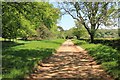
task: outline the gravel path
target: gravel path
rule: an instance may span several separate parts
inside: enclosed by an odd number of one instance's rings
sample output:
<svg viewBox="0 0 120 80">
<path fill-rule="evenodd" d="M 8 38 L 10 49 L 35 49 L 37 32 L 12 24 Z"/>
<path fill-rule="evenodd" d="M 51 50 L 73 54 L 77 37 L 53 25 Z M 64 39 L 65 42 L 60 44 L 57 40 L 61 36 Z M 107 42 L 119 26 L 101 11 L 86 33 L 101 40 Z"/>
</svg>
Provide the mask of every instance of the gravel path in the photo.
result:
<svg viewBox="0 0 120 80">
<path fill-rule="evenodd" d="M 78 46 L 75 46 L 71 40 L 68 40 L 64 42 L 59 49 L 58 48 L 56 53 L 57 54 L 55 54 L 39 63 L 38 64 L 37 68 L 34 71 L 28 78 L 27 76 L 27 80 L 48 80 L 46 79 L 53 80 L 113 80 L 102 68 L 101 66 L 96 64 L 96 63 L 90 55 L 89 57 L 89 54 L 85 50 Z"/>
</svg>

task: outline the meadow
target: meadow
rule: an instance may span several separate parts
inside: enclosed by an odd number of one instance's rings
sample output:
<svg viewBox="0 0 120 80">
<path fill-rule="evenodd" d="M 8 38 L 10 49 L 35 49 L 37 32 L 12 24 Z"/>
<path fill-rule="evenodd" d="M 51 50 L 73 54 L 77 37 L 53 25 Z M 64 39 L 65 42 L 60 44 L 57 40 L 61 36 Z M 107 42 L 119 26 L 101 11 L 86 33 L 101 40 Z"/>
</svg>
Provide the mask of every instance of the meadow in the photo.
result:
<svg viewBox="0 0 120 80">
<path fill-rule="evenodd" d="M 57 39 L 55 40 L 48 40 L 32 41 L 23 41 L 19 40 L 12 42 L 14 41 L 2 41 L 2 75 L 3 79 L 7 78 L 11 78 L 16 80 L 20 78 L 24 78 L 26 76 L 30 73 L 32 73 L 33 69 L 36 65 L 37 62 L 47 57 L 48 57 L 54 53 L 55 51 L 65 40 L 61 39 Z"/>
</svg>

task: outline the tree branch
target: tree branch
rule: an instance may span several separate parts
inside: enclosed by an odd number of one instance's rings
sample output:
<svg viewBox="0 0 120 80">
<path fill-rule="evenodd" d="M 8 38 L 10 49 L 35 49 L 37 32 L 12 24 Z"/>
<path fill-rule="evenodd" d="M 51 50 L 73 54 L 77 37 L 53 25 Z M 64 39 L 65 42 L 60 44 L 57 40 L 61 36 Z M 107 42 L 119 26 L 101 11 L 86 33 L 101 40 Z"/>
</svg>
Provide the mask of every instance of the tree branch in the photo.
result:
<svg viewBox="0 0 120 80">
<path fill-rule="evenodd" d="M 65 12 L 66 11 L 73 19 L 79 20 L 79 19 L 73 16 L 70 12 L 71 11 L 66 10 L 62 4 L 62 10 L 63 8 Z"/>
<path fill-rule="evenodd" d="M 96 28 L 95 31 L 99 28 L 100 24 L 101 23 L 98 23 Z"/>
<path fill-rule="evenodd" d="M 98 23 L 100 19 L 104 16 L 106 15 L 101 15 L 97 18 L 96 23 Z M 104 8 L 105 7 L 110 3 L 105 3 L 102 7 L 103 10 Z M 103 11 L 102 14 L 104 13 Z"/>
</svg>

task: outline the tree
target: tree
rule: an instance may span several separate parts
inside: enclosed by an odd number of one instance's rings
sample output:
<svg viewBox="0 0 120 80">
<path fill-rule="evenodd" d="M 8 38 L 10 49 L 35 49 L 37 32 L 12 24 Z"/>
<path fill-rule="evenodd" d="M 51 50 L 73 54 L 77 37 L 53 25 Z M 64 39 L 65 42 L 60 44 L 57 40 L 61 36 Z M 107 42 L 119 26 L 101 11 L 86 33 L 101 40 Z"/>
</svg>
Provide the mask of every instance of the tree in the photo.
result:
<svg viewBox="0 0 120 80">
<path fill-rule="evenodd" d="M 3 29 L 2 33 L 2 37 L 4 38 L 8 38 L 13 39 L 19 37 L 32 37 L 30 36 L 35 35 L 37 34 L 36 30 L 41 27 L 43 26 L 39 26 L 43 24 L 44 24 L 46 28 L 48 28 L 49 31 L 54 29 L 53 27 L 57 27 L 56 25 L 58 17 L 59 19 L 59 14 L 60 14 L 58 9 L 53 7 L 53 5 L 48 3 L 49 2 L 2 2 L 2 29 Z M 45 30 L 47 29 L 42 29 Z"/>
<path fill-rule="evenodd" d="M 57 34 L 58 32 L 57 36 L 58 38 L 62 38 L 65 39 L 65 32 L 63 28 L 61 26 L 57 26 Z"/>
<path fill-rule="evenodd" d="M 79 28 L 75 27 L 71 28 L 69 30 L 65 31 L 65 36 L 69 38 L 73 38 L 76 37 L 78 39 L 82 38 L 86 38 L 87 36 L 86 30 L 83 29 L 83 27 Z"/>
<path fill-rule="evenodd" d="M 73 33 L 73 28 L 68 29 L 70 30 L 65 30 L 64 33 L 66 39 L 71 38 L 74 36 Z"/>
<path fill-rule="evenodd" d="M 119 27 L 118 32 L 119 38 L 120 36 L 120 29 Z"/>
<path fill-rule="evenodd" d="M 88 32 L 90 36 L 91 42 L 94 42 L 94 38 L 96 30 L 98 29 L 100 25 L 106 25 L 111 23 L 112 21 L 112 17 L 115 10 L 115 3 L 105 2 L 63 2 L 59 3 L 59 6 L 62 12 L 65 13 L 70 14 L 68 15 L 72 16 L 72 18 L 76 20 L 80 23 L 84 25 L 85 28 Z"/>
<path fill-rule="evenodd" d="M 120 23 L 119 25 L 120 21 L 120 7 L 118 11 L 119 12 L 118 19 L 118 34 L 120 38 Z M 120 6 L 120 1 L 119 4 Z"/>
<path fill-rule="evenodd" d="M 58 30 L 60 31 L 64 31 L 64 29 L 60 26 L 58 26 Z"/>
<path fill-rule="evenodd" d="M 49 39 L 52 35 L 51 31 L 43 24 L 38 28 L 37 29 L 37 37 L 38 41 L 40 39 Z"/>
<path fill-rule="evenodd" d="M 86 30 L 82 24 L 77 21 L 75 21 L 75 27 L 73 33 L 77 38 L 77 39 L 84 38 L 88 38 L 88 34 Z"/>
</svg>

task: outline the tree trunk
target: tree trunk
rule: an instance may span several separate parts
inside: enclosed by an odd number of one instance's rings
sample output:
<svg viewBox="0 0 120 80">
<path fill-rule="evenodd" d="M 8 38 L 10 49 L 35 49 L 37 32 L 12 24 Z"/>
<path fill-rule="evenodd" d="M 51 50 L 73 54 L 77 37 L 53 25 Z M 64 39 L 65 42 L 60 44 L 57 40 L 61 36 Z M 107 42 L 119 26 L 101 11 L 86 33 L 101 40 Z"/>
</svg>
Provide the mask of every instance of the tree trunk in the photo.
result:
<svg viewBox="0 0 120 80">
<path fill-rule="evenodd" d="M 118 28 L 118 34 L 120 38 L 120 28 Z"/>
<path fill-rule="evenodd" d="M 76 35 L 77 39 L 81 38 L 80 37 Z"/>
<path fill-rule="evenodd" d="M 4 38 L 4 41 L 6 41 L 6 38 Z"/>
<path fill-rule="evenodd" d="M 94 41 L 94 34 L 90 34 L 90 40 L 92 44 Z"/>
<path fill-rule="evenodd" d="M 11 41 L 10 37 L 9 40 L 10 41 Z"/>
</svg>

